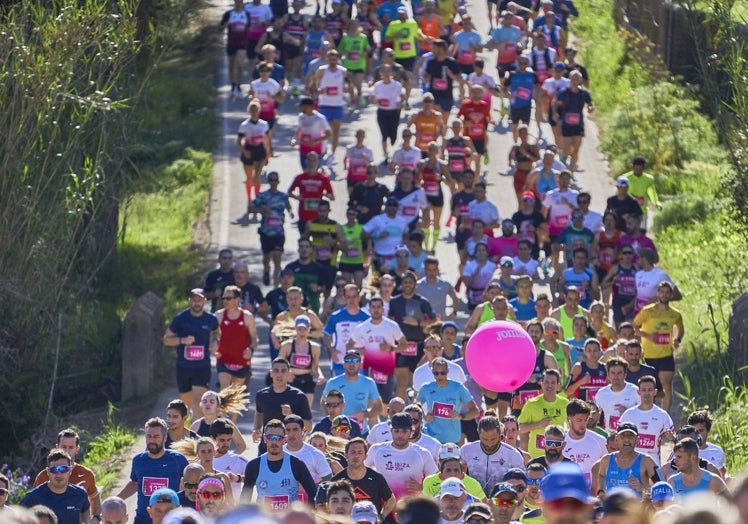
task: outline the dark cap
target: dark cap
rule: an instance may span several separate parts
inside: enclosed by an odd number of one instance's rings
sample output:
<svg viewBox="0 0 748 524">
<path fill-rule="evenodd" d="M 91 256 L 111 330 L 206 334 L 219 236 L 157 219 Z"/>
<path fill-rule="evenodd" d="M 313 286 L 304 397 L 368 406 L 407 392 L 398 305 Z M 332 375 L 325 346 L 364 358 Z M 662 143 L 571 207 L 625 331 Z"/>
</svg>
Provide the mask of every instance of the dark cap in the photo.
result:
<svg viewBox="0 0 748 524">
<path fill-rule="evenodd" d="M 618 515 L 627 515 L 634 503 L 639 503 L 639 499 L 638 494 L 628 487 L 620 486 L 610 490 L 606 495 L 602 508 L 603 515 L 607 516 Z"/>
<path fill-rule="evenodd" d="M 205 291 L 201 288 L 194 288 L 190 290 L 189 295 L 190 297 L 194 295 L 201 296 L 199 297 L 206 298 Z"/>
<path fill-rule="evenodd" d="M 638 436 L 638 429 L 636 425 L 630 422 L 623 422 L 618 424 L 617 430 L 616 430 L 619 435 L 624 432 L 631 432 Z"/>
<path fill-rule="evenodd" d="M 353 426 L 349 417 L 345 415 L 338 415 L 332 420 L 331 425 L 333 429 L 342 427 L 346 427 L 350 429 Z"/>
<path fill-rule="evenodd" d="M 389 196 L 386 200 L 385 205 L 394 204 L 399 204 L 399 202 L 398 198 L 393 196 Z"/>
<path fill-rule="evenodd" d="M 505 482 L 509 480 L 520 480 L 527 483 L 527 478 L 526 474 L 522 469 L 518 468 L 511 468 L 504 473 L 503 480 Z"/>
<path fill-rule="evenodd" d="M 392 415 L 391 420 L 391 429 L 411 429 L 413 424 L 411 416 L 407 413 L 402 412 Z"/>
<path fill-rule="evenodd" d="M 310 105 L 314 106 L 314 100 L 310 97 L 306 97 L 306 96 L 301 98 L 299 102 L 299 106 Z"/>
<path fill-rule="evenodd" d="M 558 61 L 554 63 L 553 67 L 555 70 L 564 71 L 566 68 L 565 64 L 563 62 L 559 61 Z"/>
<path fill-rule="evenodd" d="M 315 505 L 321 505 L 327 503 L 327 490 L 330 484 L 330 481 L 323 481 L 318 485 L 317 490 L 315 496 Z"/>
<path fill-rule="evenodd" d="M 493 517 L 490 509 L 488 505 L 482 502 L 474 502 L 469 504 L 465 510 L 463 517 L 463 522 L 468 522 L 472 517 L 477 516 L 482 518 L 486 520 L 491 520 Z"/>
<path fill-rule="evenodd" d="M 517 492 L 511 484 L 504 482 L 503 483 L 499 483 L 495 485 L 491 492 L 491 497 L 495 497 L 503 493 L 508 493 L 514 496 L 516 499 L 518 496 Z"/>
</svg>

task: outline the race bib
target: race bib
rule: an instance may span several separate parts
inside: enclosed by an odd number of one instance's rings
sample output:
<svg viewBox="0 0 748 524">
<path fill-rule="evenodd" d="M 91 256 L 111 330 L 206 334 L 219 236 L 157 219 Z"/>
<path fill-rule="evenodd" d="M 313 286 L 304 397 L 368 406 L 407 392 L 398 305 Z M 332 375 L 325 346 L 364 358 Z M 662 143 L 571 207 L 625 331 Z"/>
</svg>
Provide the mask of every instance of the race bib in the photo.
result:
<svg viewBox="0 0 748 524">
<path fill-rule="evenodd" d="M 610 251 L 606 250 L 601 250 L 598 254 L 598 258 L 601 264 L 611 264 L 612 262 L 612 255 Z"/>
<path fill-rule="evenodd" d="M 268 496 L 264 497 L 264 502 L 269 509 L 274 512 L 282 511 L 288 508 L 289 504 L 289 495 L 277 495 L 275 496 Z"/>
<path fill-rule="evenodd" d="M 444 79 L 434 79 L 433 82 L 433 88 L 436 90 L 446 90 L 447 88 L 447 81 Z"/>
<path fill-rule="evenodd" d="M 237 371 L 241 370 L 244 366 L 235 364 L 223 364 L 227 370 L 232 371 Z"/>
<path fill-rule="evenodd" d="M 339 93 L 339 87 L 337 86 L 327 86 L 325 90 L 326 95 L 331 96 L 337 96 Z"/>
<path fill-rule="evenodd" d="M 545 443 L 544 434 L 540 434 L 536 435 L 536 447 L 539 449 L 545 449 Z"/>
<path fill-rule="evenodd" d="M 469 206 L 466 204 L 461 204 L 459 207 L 459 213 L 460 215 L 465 217 L 469 216 Z"/>
<path fill-rule="evenodd" d="M 274 229 L 282 229 L 283 221 L 281 217 L 270 215 L 266 216 L 266 227 Z"/>
<path fill-rule="evenodd" d="M 240 22 L 236 22 L 229 25 L 230 31 L 234 33 L 242 33 L 246 31 L 246 24 Z"/>
<path fill-rule="evenodd" d="M 427 196 L 439 196 L 439 183 L 432 181 L 425 181 L 424 184 L 424 190 Z"/>
<path fill-rule="evenodd" d="M 407 345 L 406 349 L 400 353 L 404 356 L 416 356 L 417 354 L 417 343 L 415 342 L 408 342 Z"/>
<path fill-rule="evenodd" d="M 639 433 L 638 438 L 637 447 L 644 449 L 654 449 L 657 441 L 657 436 L 649 434 L 645 434 Z"/>
<path fill-rule="evenodd" d="M 391 105 L 391 103 L 389 99 L 383 98 L 382 99 L 378 99 L 378 103 L 379 107 L 385 108 L 389 108 Z"/>
<path fill-rule="evenodd" d="M 540 394 L 541 390 L 525 390 L 519 392 L 520 402 L 523 406 L 529 400 L 536 397 Z"/>
<path fill-rule="evenodd" d="M 450 170 L 454 172 L 459 172 L 464 170 L 464 161 L 460 159 L 458 160 L 450 160 L 449 163 Z"/>
<path fill-rule="evenodd" d="M 458 62 L 464 64 L 473 64 L 475 57 L 475 53 L 470 50 L 461 50 L 458 55 Z"/>
<path fill-rule="evenodd" d="M 415 206 L 403 206 L 402 208 L 402 212 L 403 216 L 411 217 L 415 217 L 417 214 L 418 208 Z"/>
<path fill-rule="evenodd" d="M 454 405 L 445 403 L 438 402 L 434 402 L 433 407 L 433 412 L 435 417 L 442 418 L 451 418 L 451 413 L 454 408 Z"/>
<path fill-rule="evenodd" d="M 366 174 L 367 168 L 366 164 L 359 164 L 361 163 L 352 165 L 352 169 L 351 169 L 353 174 L 359 176 L 365 176 Z"/>
<path fill-rule="evenodd" d="M 150 497 L 156 490 L 169 487 L 169 482 L 168 478 L 148 477 L 144 477 L 142 483 L 142 492 L 144 496 Z"/>
<path fill-rule="evenodd" d="M 398 45 L 399 50 L 403 51 L 407 51 L 411 50 L 411 43 L 409 42 L 399 42 Z"/>
<path fill-rule="evenodd" d="M 475 304 L 479 303 L 482 299 L 484 294 L 484 290 L 482 289 L 470 289 L 468 293 L 468 297 L 469 301 L 471 304 Z"/>
<path fill-rule="evenodd" d="M 360 53 L 356 51 L 352 51 L 348 53 L 348 60 L 355 61 L 355 60 L 359 60 L 360 56 Z"/>
<path fill-rule="evenodd" d="M 312 135 L 308 134 L 302 134 L 300 138 L 301 143 L 309 145 L 312 145 L 312 139 L 313 141 Z"/>
<path fill-rule="evenodd" d="M 554 217 L 554 219 L 555 225 L 561 228 L 564 228 L 568 226 L 569 220 L 569 215 L 558 215 Z"/>
<path fill-rule="evenodd" d="M 580 113 L 566 113 L 564 116 L 564 120 L 566 124 L 573 125 L 577 125 L 581 122 L 581 117 Z"/>
<path fill-rule="evenodd" d="M 253 145 L 260 145 L 263 143 L 264 139 L 264 135 L 258 135 L 250 137 L 250 144 Z"/>
<path fill-rule="evenodd" d="M 434 134 L 425 132 L 421 134 L 421 142 L 426 143 L 430 143 L 428 142 L 434 141 Z"/>
<path fill-rule="evenodd" d="M 484 132 L 484 128 L 485 129 L 483 125 L 471 125 L 470 128 L 470 135 L 475 137 L 479 137 L 483 136 Z"/>
<path fill-rule="evenodd" d="M 531 97 L 532 91 L 524 87 L 520 87 L 517 89 L 516 96 L 519 98 L 523 100 L 529 100 Z"/>
<path fill-rule="evenodd" d="M 318 247 L 314 249 L 316 253 L 316 258 L 319 260 L 328 260 L 332 257 L 332 252 L 331 248 L 327 247 Z"/>
<path fill-rule="evenodd" d="M 671 337 L 670 333 L 655 333 L 655 344 L 660 345 L 669 345 L 670 343 Z"/>
<path fill-rule="evenodd" d="M 309 53 L 310 58 L 313 59 L 319 58 L 321 55 L 321 50 L 310 50 Z"/>
<path fill-rule="evenodd" d="M 203 345 L 193 345 L 189 346 L 185 346 L 184 351 L 184 356 L 185 360 L 192 361 L 198 361 L 204 359 L 205 351 Z"/>
<path fill-rule="evenodd" d="M 359 256 L 360 254 L 360 249 L 357 247 L 351 247 L 346 250 L 346 257 L 351 258 L 355 258 Z"/>
<path fill-rule="evenodd" d="M 316 211 L 318 207 L 318 203 L 319 203 L 317 199 L 309 198 L 308 199 L 304 199 L 304 209 L 307 211 Z"/>
<path fill-rule="evenodd" d="M 620 416 L 610 416 L 609 421 L 609 430 L 615 430 L 617 429 Z"/>
<path fill-rule="evenodd" d="M 371 377 L 377 385 L 378 384 L 387 384 L 389 377 L 390 376 L 380 371 L 374 370 L 372 368 L 371 373 Z"/>
<path fill-rule="evenodd" d="M 310 366 L 312 361 L 311 355 L 305 354 L 293 354 L 291 360 L 291 366 L 298 368 L 306 368 Z"/>
</svg>

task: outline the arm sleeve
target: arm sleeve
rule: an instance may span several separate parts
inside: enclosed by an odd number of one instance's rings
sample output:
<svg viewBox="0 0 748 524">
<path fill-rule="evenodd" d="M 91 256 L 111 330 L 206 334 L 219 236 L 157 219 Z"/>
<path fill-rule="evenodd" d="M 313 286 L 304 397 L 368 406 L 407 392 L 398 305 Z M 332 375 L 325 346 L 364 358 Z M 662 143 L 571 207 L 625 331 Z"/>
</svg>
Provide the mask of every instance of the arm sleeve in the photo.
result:
<svg viewBox="0 0 748 524">
<path fill-rule="evenodd" d="M 314 494 L 316 494 L 317 487 L 306 465 L 298 458 L 291 456 L 291 466 L 294 477 L 309 495 L 308 502 L 312 504 L 314 503 Z"/>
</svg>

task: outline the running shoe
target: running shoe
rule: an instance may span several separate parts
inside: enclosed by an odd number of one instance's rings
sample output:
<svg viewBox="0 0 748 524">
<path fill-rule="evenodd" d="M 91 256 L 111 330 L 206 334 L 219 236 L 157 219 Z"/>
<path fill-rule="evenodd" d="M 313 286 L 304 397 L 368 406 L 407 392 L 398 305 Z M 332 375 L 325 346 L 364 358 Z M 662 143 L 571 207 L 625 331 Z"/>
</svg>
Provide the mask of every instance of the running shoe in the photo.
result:
<svg viewBox="0 0 748 524">
<path fill-rule="evenodd" d="M 266 271 L 263 271 L 263 275 L 262 280 L 263 280 L 263 284 L 267 286 L 270 285 L 270 274 L 268 270 L 264 270 Z"/>
</svg>

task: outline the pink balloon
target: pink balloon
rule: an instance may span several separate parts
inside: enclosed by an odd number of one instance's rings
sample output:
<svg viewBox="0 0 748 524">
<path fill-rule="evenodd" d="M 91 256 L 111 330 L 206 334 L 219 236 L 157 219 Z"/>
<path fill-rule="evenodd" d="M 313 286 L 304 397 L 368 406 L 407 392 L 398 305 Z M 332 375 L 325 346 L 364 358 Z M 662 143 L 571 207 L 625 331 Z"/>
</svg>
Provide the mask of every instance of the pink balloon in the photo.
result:
<svg viewBox="0 0 748 524">
<path fill-rule="evenodd" d="M 465 356 L 467 368 L 472 378 L 481 386 L 493 392 L 509 392 L 515 390 L 528 380 L 534 369 L 536 356 L 533 341 L 520 325 L 513 322 L 495 320 L 481 325 L 468 340 Z"/>
</svg>

